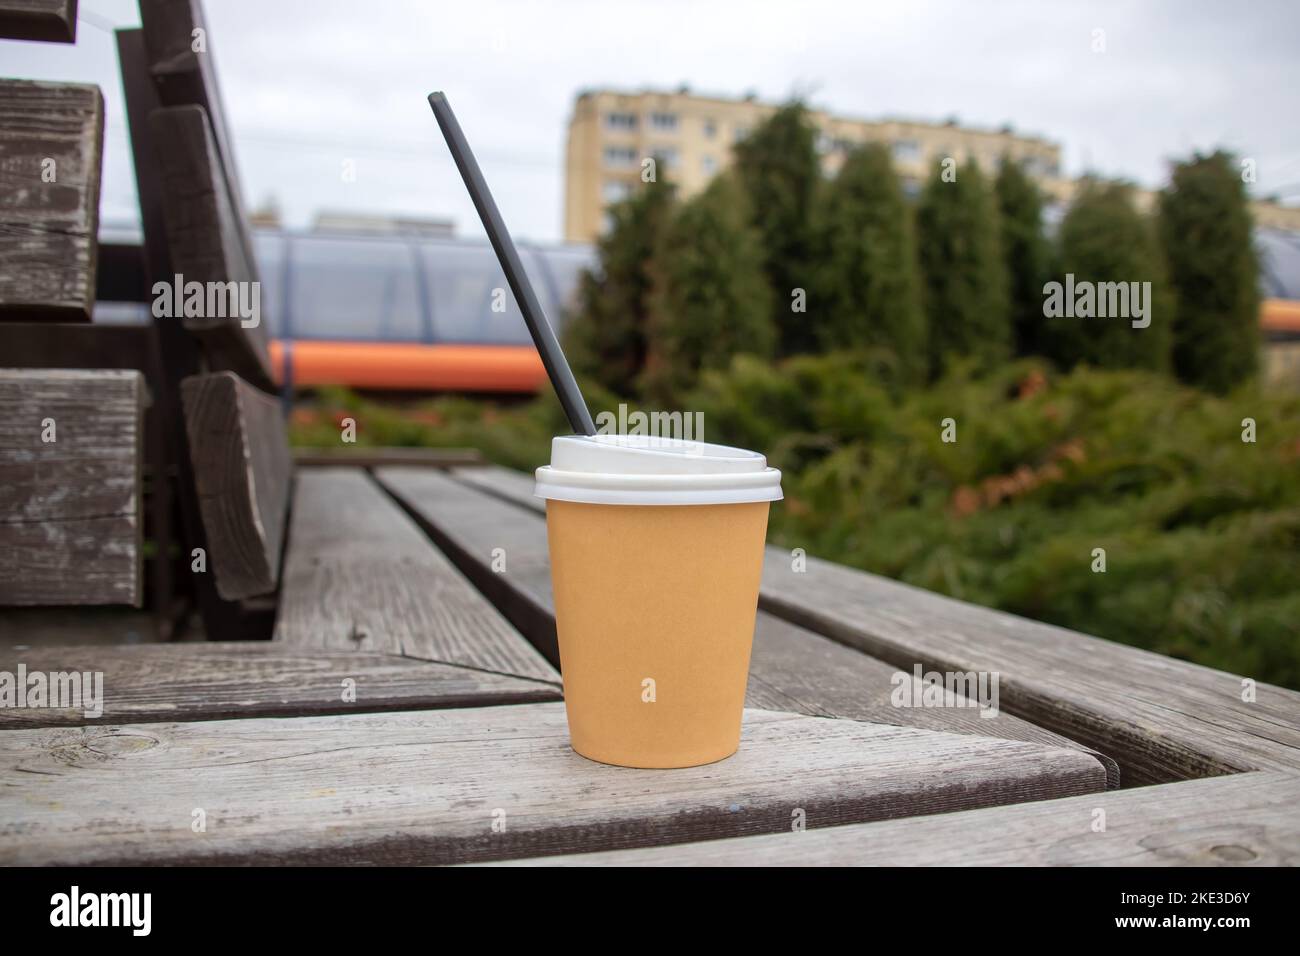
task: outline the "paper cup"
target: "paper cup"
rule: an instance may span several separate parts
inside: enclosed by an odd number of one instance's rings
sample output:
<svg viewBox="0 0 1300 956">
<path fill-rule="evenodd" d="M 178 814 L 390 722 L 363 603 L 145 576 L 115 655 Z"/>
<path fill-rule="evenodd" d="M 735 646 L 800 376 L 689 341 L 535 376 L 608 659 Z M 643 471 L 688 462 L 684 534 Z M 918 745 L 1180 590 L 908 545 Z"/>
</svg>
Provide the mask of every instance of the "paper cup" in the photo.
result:
<svg viewBox="0 0 1300 956">
<path fill-rule="evenodd" d="M 613 436 L 556 438 L 550 467 L 537 470 L 537 493 L 545 498 L 555 607 L 566 707 L 573 749 L 589 759 L 628 767 L 665 768 L 700 765 L 723 759 L 738 749 L 770 500 L 780 499 L 780 474 L 755 453 L 696 442 L 669 442 Z"/>
</svg>

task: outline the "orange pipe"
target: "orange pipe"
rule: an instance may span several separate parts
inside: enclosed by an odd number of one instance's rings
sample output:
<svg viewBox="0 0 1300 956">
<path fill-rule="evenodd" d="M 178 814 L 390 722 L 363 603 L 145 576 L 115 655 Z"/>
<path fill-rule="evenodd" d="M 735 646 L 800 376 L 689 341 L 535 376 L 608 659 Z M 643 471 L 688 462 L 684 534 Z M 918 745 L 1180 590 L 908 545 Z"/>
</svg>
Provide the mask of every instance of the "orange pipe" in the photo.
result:
<svg viewBox="0 0 1300 956">
<path fill-rule="evenodd" d="M 1300 301 L 1280 299 L 1266 299 L 1261 303 L 1260 312 L 1260 321 L 1261 329 L 1265 331 L 1281 331 L 1300 332 Z"/>
<path fill-rule="evenodd" d="M 409 343 L 291 340 L 293 385 L 297 386 L 338 385 L 370 389 L 503 392 L 536 392 L 546 378 L 545 368 L 534 346 L 436 345 Z M 276 384 L 284 384 L 285 342 L 273 339 L 269 350 Z"/>
</svg>

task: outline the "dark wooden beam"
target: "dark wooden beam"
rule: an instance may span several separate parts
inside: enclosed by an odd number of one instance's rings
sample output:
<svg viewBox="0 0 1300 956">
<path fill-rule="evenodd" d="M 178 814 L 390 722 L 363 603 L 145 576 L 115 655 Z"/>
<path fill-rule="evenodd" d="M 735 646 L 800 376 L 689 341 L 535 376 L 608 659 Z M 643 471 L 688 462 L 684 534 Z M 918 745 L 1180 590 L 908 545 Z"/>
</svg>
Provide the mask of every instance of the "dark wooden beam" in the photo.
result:
<svg viewBox="0 0 1300 956">
<path fill-rule="evenodd" d="M 0 0 L 0 38 L 22 40 L 69 43 L 74 43 L 76 38 L 77 0 Z"/>
<path fill-rule="evenodd" d="M 0 155 L 3 159 L 4 200 L 0 203 L 0 320 L 90 320 L 94 299 L 104 115 L 103 97 L 97 86 L 0 79 Z"/>
<path fill-rule="evenodd" d="M 205 22 L 201 0 L 140 0 L 143 40 L 160 103 L 169 107 L 191 105 L 202 107 L 208 116 L 222 175 L 233 213 L 234 228 L 252 280 L 260 279 L 231 135 L 212 53 L 212 38 Z"/>
<path fill-rule="evenodd" d="M 101 243 L 98 247 L 98 265 L 95 297 L 97 301 L 118 302 L 151 303 L 152 297 L 147 277 L 144 248 L 138 245 L 111 243 Z"/>
<path fill-rule="evenodd" d="M 221 160 L 205 109 L 197 105 L 155 109 L 149 117 L 162 188 L 163 211 L 171 265 L 185 283 L 235 283 L 240 294 L 250 296 L 260 288 L 255 267 L 240 244 L 241 217 L 221 172 Z M 159 321 L 179 321 L 200 338 L 212 368 L 231 371 L 265 391 L 275 392 L 268 351 L 265 326 L 260 320 L 260 312 L 250 320 L 224 307 L 214 313 L 207 305 L 199 312 Z M 180 312 L 182 303 L 172 296 L 173 312 Z"/>
<path fill-rule="evenodd" d="M 173 270 L 167 242 L 161 183 L 149 115 L 161 105 L 149 71 L 142 30 L 118 30 L 116 34 L 144 241 L 145 274 L 148 287 L 171 278 Z M 180 380 L 202 371 L 199 345 L 179 321 L 154 320 L 160 356 L 161 387 L 155 390 L 155 404 L 165 432 L 167 460 L 175 472 L 178 503 L 180 507 L 182 554 L 187 557 L 197 548 L 207 548 L 191 464 L 180 395 Z M 212 574 L 188 575 L 185 581 L 197 601 L 209 639 L 269 637 L 275 615 L 239 602 L 226 601 L 218 594 Z"/>
<path fill-rule="evenodd" d="M 292 476 L 284 421 L 277 401 L 248 385 L 231 372 L 222 372 L 186 378 L 181 384 L 191 459 L 209 548 L 210 570 L 215 574 L 218 593 L 228 601 L 268 593 L 276 590 Z"/>
</svg>

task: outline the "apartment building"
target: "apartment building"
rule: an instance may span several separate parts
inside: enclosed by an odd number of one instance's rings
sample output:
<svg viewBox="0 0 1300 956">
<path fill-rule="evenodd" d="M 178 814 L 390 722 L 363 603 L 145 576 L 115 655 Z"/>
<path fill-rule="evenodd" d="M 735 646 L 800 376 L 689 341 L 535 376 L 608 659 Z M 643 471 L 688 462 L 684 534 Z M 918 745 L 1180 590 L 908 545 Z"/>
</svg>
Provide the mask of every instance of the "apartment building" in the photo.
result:
<svg viewBox="0 0 1300 956">
<path fill-rule="evenodd" d="M 605 207 L 625 197 L 642 182 L 643 160 L 655 155 L 664 171 L 686 197 L 700 191 L 715 174 L 732 163 L 732 147 L 778 108 L 751 97 L 732 99 L 698 96 L 684 89 L 673 92 L 624 93 L 606 90 L 581 92 L 569 124 L 566 154 L 565 238 L 570 241 L 592 242 L 605 227 Z M 860 120 L 813 110 L 809 114 L 818 131 L 817 146 L 826 174 L 835 174 L 849 150 L 867 142 L 883 142 L 891 148 L 905 191 L 916 192 L 938 157 L 953 157 L 960 165 L 971 159 L 992 171 L 1004 155 L 1023 162 L 1051 195 L 1065 194 L 1071 183 L 1059 179 L 1060 146 L 1040 138 L 1017 135 L 1009 129 L 985 130 L 965 127 L 953 122 L 936 124 L 898 120 Z"/>
<path fill-rule="evenodd" d="M 591 90 L 578 95 L 568 129 L 565 178 L 565 239 L 576 242 L 592 242 L 605 228 L 607 207 L 640 186 L 644 159 L 655 155 L 667 166 L 666 174 L 687 197 L 701 190 L 716 173 L 732 163 L 732 147 L 778 108 L 751 97 L 730 99 L 695 95 L 685 88 L 675 92 Z M 937 158 L 953 157 L 960 165 L 972 159 L 990 173 L 1005 156 L 1022 162 L 1057 208 L 1069 205 L 1078 183 L 1060 173 L 1060 145 L 1038 137 L 1019 135 L 1008 127 L 992 130 L 967 127 L 954 122 L 932 123 L 890 119 L 868 120 L 843 117 L 815 110 L 809 114 L 817 129 L 817 146 L 826 175 L 834 175 L 852 147 L 879 141 L 890 147 L 905 191 L 915 194 L 929 175 Z M 1257 225 L 1300 232 L 1300 208 L 1257 200 L 1252 205 Z M 1145 212 L 1152 208 L 1156 193 L 1140 189 L 1134 191 L 1136 205 Z"/>
</svg>

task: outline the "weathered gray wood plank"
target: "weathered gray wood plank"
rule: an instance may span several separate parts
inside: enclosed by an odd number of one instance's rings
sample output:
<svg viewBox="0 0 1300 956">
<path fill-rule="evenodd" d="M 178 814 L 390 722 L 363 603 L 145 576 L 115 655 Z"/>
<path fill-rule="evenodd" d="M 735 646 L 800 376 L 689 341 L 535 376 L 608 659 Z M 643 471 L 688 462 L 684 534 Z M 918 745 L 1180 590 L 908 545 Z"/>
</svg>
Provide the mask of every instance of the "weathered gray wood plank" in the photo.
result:
<svg viewBox="0 0 1300 956">
<path fill-rule="evenodd" d="M 23 320 L 90 321 L 96 286 L 97 235 L 104 120 L 103 96 L 97 86 L 2 79 L 0 89 L 0 319 Z"/>
<path fill-rule="evenodd" d="M 274 387 L 261 312 L 266 303 L 261 302 L 255 262 L 250 260 L 242 243 L 243 225 L 231 197 L 206 112 L 199 106 L 179 106 L 154 110 L 149 119 L 161 178 L 164 217 L 171 265 L 185 282 L 233 284 L 250 307 L 257 290 L 257 315 L 241 316 L 232 308 L 203 309 L 201 315 L 186 314 L 179 320 L 201 338 L 205 352 L 216 369 L 233 371 L 257 387 L 274 392 Z"/>
<path fill-rule="evenodd" d="M 946 694 L 944 707 L 895 706 L 893 698 L 898 669 L 760 611 L 757 618 L 747 697 L 748 706 L 820 716 L 836 717 L 1072 747 L 1075 743 L 1002 712 L 993 718 L 981 717 L 976 702 L 955 694 Z M 394 468 L 377 470 L 376 477 L 417 514 L 427 530 L 445 551 L 544 654 L 555 645 L 555 628 L 545 524 L 539 515 L 494 498 L 436 471 Z M 1109 786 L 1119 786 L 1119 775 L 1113 761 L 1095 754 L 1107 769 Z M 492 474 L 494 469 L 462 469 L 453 474 Z M 903 679 L 915 690 L 920 683 L 910 674 Z M 921 702 L 919 693 L 909 699 Z"/>
<path fill-rule="evenodd" d="M 142 530 L 141 467 L 146 389 L 140 372 L 120 370 L 0 369 L 0 605 L 142 604 Z"/>
<path fill-rule="evenodd" d="M 298 646 L 375 651 L 469 666 L 521 677 L 555 681 L 556 672 L 448 561 L 366 474 L 358 469 L 307 469 L 298 474 L 275 638 Z"/>
<path fill-rule="evenodd" d="M 810 557 L 802 574 L 793 570 L 790 552 L 769 546 L 759 604 L 767 610 L 907 670 L 919 662 L 926 670 L 999 672 L 1003 707 L 1016 715 L 1106 753 L 1119 763 L 1126 786 L 1258 769 L 1300 769 L 1300 694 L 1261 682 L 1255 685 L 1256 700 L 1245 703 L 1241 677 L 933 594 L 908 585 Z"/>
<path fill-rule="evenodd" d="M 454 863 L 569 852 L 579 848 L 619 848 L 789 830 L 801 812 L 809 828 L 1081 794 L 1104 787 L 1102 767 L 1085 753 L 1016 742 L 763 711 L 748 711 L 739 753 L 714 765 L 663 772 L 612 767 L 585 760 L 570 749 L 562 703 L 459 710 L 7 731 L 0 738 L 0 864 L 260 862 L 265 863 Z M 191 829 L 195 809 L 204 810 L 206 832 Z"/>
<path fill-rule="evenodd" d="M 1118 788 L 1121 783 L 1120 770 L 1112 758 L 1014 716 L 999 708 L 983 710 L 977 698 L 944 690 L 942 706 L 921 706 L 926 687 L 924 679 L 761 611 L 757 616 L 747 701 L 750 706 L 793 711 L 816 716 L 839 717 L 927 729 L 1041 743 L 1045 745 L 1078 748 L 1091 754 L 1106 768 L 1108 788 Z M 902 699 L 901 684 L 909 686 L 911 695 Z M 900 707 L 898 699 L 908 702 Z"/>
<path fill-rule="evenodd" d="M 393 467 L 376 469 L 374 477 L 403 503 L 437 544 L 553 665 L 559 662 L 545 523 L 536 516 L 492 499 L 434 470 Z"/>
<path fill-rule="evenodd" d="M 804 832 L 733 839 L 705 843 L 517 861 L 524 866 L 922 866 L 1300 866 L 1300 775 L 1287 772 L 1251 772 L 1240 774 L 1040 802 Z M 1104 818 L 1105 830 L 1096 828 Z"/>
<path fill-rule="evenodd" d="M 76 38 L 77 0 L 0 0 L 0 38 L 35 41 L 74 43 Z"/>
<path fill-rule="evenodd" d="M 80 708 L 0 707 L 0 730 L 32 727 L 331 714 L 348 714 L 394 710 L 453 708 L 559 701 L 559 684 L 523 679 L 456 666 L 382 654 L 314 649 L 309 652 L 274 642 L 147 644 L 120 647 L 72 646 L 0 651 L 0 670 L 16 675 L 21 663 L 27 673 L 102 673 L 103 694 L 99 717 L 87 717 L 85 701 Z"/>
<path fill-rule="evenodd" d="M 217 591 L 225 599 L 232 600 L 273 592 L 278 582 L 281 552 L 292 480 L 292 467 L 282 409 L 277 401 L 250 386 L 230 371 L 189 377 L 181 382 L 188 443 Z"/>
</svg>

